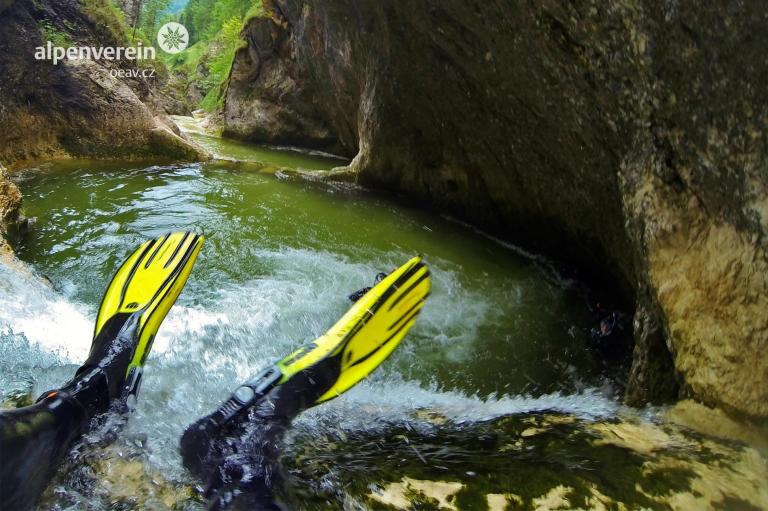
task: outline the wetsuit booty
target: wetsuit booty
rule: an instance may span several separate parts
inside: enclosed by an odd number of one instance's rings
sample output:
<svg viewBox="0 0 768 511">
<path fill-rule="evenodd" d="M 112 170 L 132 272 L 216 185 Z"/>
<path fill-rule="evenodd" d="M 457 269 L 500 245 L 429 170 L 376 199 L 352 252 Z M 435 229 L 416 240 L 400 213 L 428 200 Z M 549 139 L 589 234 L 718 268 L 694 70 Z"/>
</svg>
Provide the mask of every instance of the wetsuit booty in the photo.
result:
<svg viewBox="0 0 768 511">
<path fill-rule="evenodd" d="M 46 405 L 54 412 L 61 408 L 63 402 L 68 404 L 68 413 L 76 412 L 82 420 L 87 420 L 107 411 L 111 402 L 108 389 L 109 383 L 107 374 L 98 367 L 82 367 L 74 379 L 59 389 L 48 391 L 44 393 L 38 398 L 37 402 Z"/>
<path fill-rule="evenodd" d="M 203 237 L 190 232 L 168 234 L 144 243 L 122 264 L 108 287 L 99 309 L 92 346 L 88 358 L 72 380 L 59 389 L 45 392 L 34 405 L 18 409 L 0 410 L 0 507 L 4 509 L 25 510 L 33 507 L 47 482 L 75 441 L 93 426 L 91 419 L 110 410 L 125 411 L 125 403 L 130 408 L 139 388 L 141 373 L 156 333 L 187 280 L 203 242 Z"/>
<path fill-rule="evenodd" d="M 283 437 L 291 422 L 302 411 L 334 398 L 351 388 L 377 368 L 393 351 L 413 325 L 430 292 L 430 272 L 419 256 L 415 257 L 389 274 L 378 274 L 374 288 L 364 290 L 351 298 L 355 303 L 340 320 L 323 335 L 267 368 L 237 388 L 217 410 L 190 426 L 183 435 L 180 444 L 184 465 L 197 477 L 208 482 L 205 496 L 211 509 L 281 509 L 272 494 L 281 487 L 278 461 Z"/>
<path fill-rule="evenodd" d="M 109 321 L 93 341 L 88 358 L 78 370 L 72 380 L 59 389 L 48 391 L 38 398 L 38 402 L 54 403 L 60 399 L 73 404 L 89 419 L 108 411 L 111 405 L 115 405 L 119 411 L 123 412 L 129 384 L 128 366 L 135 350 L 138 340 L 135 330 L 121 320 L 120 324 L 122 328 L 116 333 L 109 328 Z"/>
<path fill-rule="evenodd" d="M 94 340 L 88 358 L 77 372 L 76 379 L 95 370 L 102 372 L 106 380 L 106 397 L 110 402 L 120 399 L 125 399 L 131 387 L 136 387 L 135 392 L 138 392 L 140 372 L 133 372 L 128 369 L 139 343 L 139 316 L 134 316 L 126 320 L 117 315 L 108 320 Z"/>
<path fill-rule="evenodd" d="M 278 461 L 281 451 L 283 438 L 295 413 L 291 411 L 289 416 L 283 415 L 285 411 L 274 405 L 283 399 L 278 395 L 285 390 L 281 387 L 273 390 L 258 403 L 223 423 L 218 421 L 215 414 L 204 417 L 188 428 L 183 435 L 180 444 L 184 465 L 198 478 L 207 482 L 204 497 L 208 502 L 208 510 L 258 509 L 268 511 L 279 511 L 283 509 L 276 500 L 275 491 L 283 486 Z"/>
</svg>

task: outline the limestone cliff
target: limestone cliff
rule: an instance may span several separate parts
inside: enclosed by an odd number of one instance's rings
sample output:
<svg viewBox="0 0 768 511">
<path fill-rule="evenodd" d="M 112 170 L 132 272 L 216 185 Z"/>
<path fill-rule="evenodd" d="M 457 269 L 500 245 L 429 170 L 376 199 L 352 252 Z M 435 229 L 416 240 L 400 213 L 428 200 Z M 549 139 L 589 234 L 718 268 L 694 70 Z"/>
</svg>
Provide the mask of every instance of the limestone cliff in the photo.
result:
<svg viewBox="0 0 768 511">
<path fill-rule="evenodd" d="M 141 0 L 116 0 L 117 5 L 125 15 L 126 24 L 130 27 L 135 26 L 138 22 L 139 15 L 139 11 L 141 6 Z"/>
<path fill-rule="evenodd" d="M 333 2 L 265 0 L 271 19 L 252 19 L 244 32 L 249 46 L 237 54 L 230 77 L 224 113 L 227 134 L 262 142 L 300 144 L 356 155 L 349 169 L 362 184 L 408 193 L 512 238 L 532 240 L 541 250 L 564 252 L 615 279 L 635 300 L 635 353 L 627 397 L 633 404 L 689 394 L 705 402 L 754 417 L 768 418 L 768 256 L 768 160 L 768 63 L 763 52 L 768 45 L 768 15 L 758 2 L 719 3 L 646 0 L 611 2 L 549 0 L 541 2 L 487 2 L 480 0 L 337 0 Z"/>
<path fill-rule="evenodd" d="M 251 20 L 244 31 L 244 37 L 251 43 L 237 52 L 230 75 L 230 82 L 224 114 L 224 136 L 284 145 L 291 145 L 328 151 L 343 154 L 349 154 L 353 143 L 344 145 L 337 140 L 337 135 L 323 119 L 316 104 L 327 91 L 313 91 L 314 81 L 299 68 L 295 67 L 292 54 L 294 48 L 284 26 L 275 24 L 284 22 L 260 17 Z"/>
<path fill-rule="evenodd" d="M 171 159 L 195 160 L 207 157 L 204 151 L 184 138 L 171 122 L 166 121 L 156 106 L 162 102 L 148 78 L 127 79 L 112 77 L 111 70 L 139 67 L 132 61 L 86 60 L 64 61 L 54 65 L 50 60 L 35 60 L 36 47 L 45 46 L 48 40 L 65 47 L 74 46 L 118 47 L 127 45 L 125 35 L 116 19 L 114 8 L 107 0 L 69 0 L 30 2 L 4 0 L 0 7 L 0 161 L 9 166 L 21 161 L 50 156 L 79 156 L 113 158 L 130 158 L 161 157 Z"/>
</svg>

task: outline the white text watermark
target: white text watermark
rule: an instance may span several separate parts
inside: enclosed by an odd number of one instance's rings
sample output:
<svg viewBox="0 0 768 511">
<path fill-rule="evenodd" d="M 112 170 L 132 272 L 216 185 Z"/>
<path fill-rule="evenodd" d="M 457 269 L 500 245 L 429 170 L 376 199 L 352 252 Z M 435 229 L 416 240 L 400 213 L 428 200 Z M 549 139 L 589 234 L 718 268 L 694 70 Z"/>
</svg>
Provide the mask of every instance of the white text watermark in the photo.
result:
<svg viewBox="0 0 768 511">
<path fill-rule="evenodd" d="M 58 65 L 61 61 L 88 60 L 128 61 L 157 60 L 157 50 L 152 46 L 145 46 L 141 41 L 137 41 L 135 46 L 118 47 L 80 46 L 72 46 L 66 47 L 54 44 L 50 39 L 45 46 L 39 46 L 35 48 L 35 60 L 48 60 L 54 65 Z M 183 25 L 175 22 L 170 22 L 161 27 L 157 35 L 157 43 L 164 52 L 170 54 L 176 54 L 186 49 L 189 44 L 189 33 Z M 110 75 L 115 78 L 153 78 L 156 73 L 155 69 L 143 65 L 135 69 L 126 69 L 122 67 L 109 69 Z"/>
<path fill-rule="evenodd" d="M 140 41 L 134 47 L 107 47 L 75 46 L 67 47 L 55 46 L 49 40 L 45 46 L 36 47 L 35 56 L 35 60 L 49 60 L 55 65 L 64 60 L 129 60 L 133 61 L 140 60 L 152 60 L 156 59 L 156 49 L 151 46 L 143 46 Z"/>
<path fill-rule="evenodd" d="M 156 74 L 156 70 L 153 68 L 147 68 L 145 69 L 110 69 L 110 75 L 114 78 L 137 78 L 141 77 L 146 78 L 154 78 Z"/>
</svg>

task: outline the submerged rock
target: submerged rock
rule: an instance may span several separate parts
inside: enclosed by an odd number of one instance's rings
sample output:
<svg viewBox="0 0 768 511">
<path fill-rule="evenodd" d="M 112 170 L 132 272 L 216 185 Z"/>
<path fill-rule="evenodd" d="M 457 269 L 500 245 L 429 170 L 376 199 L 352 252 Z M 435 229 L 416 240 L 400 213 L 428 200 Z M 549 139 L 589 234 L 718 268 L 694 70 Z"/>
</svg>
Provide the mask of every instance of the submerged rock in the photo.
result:
<svg viewBox="0 0 768 511">
<path fill-rule="evenodd" d="M 337 425 L 297 424 L 291 433 L 282 458 L 283 501 L 294 511 L 336 510 L 424 510 L 475 511 L 583 509 L 613 510 L 768 509 L 768 467 L 765 456 L 748 444 L 698 433 L 665 420 L 662 415 L 652 417 L 629 411 L 614 418 L 590 418 L 556 412 L 522 413 L 477 422 L 413 418 L 409 422 L 381 423 L 360 429 L 343 429 Z M 73 451 L 67 464 L 42 497 L 42 507 L 102 509 L 202 509 L 204 482 L 192 480 L 187 472 L 157 468 L 155 454 L 142 436 L 121 436 L 115 445 L 103 447 L 103 434 L 91 435 Z M 429 417 L 441 417 L 439 411 L 431 411 Z M 697 411 L 696 416 L 705 417 L 708 412 Z"/>
<path fill-rule="evenodd" d="M 81 509 L 135 509 L 182 510 L 203 509 L 201 497 L 192 485 L 171 479 L 150 464 L 145 453 L 130 445 L 97 447 L 84 444 L 75 449 L 66 466 L 44 493 L 39 504 L 40 508 L 60 509 L 64 506 Z"/>
<path fill-rule="evenodd" d="M 730 2 L 713 11 L 694 4 L 647 0 L 611 3 L 553 1 L 520 6 L 476 0 L 412 1 L 341 0 L 323 4 L 304 0 L 266 0 L 270 19 L 252 19 L 244 32 L 248 45 L 235 56 L 224 109 L 225 133 L 262 142 L 335 148 L 355 157 L 348 170 L 363 184 L 403 192 L 497 231 L 597 269 L 600 281 L 615 281 L 634 302 L 635 355 L 626 397 L 630 403 L 670 400 L 685 394 L 736 413 L 768 418 L 768 313 L 768 170 L 766 166 L 768 147 L 768 65 L 764 57 L 768 34 L 765 11 L 757 3 Z"/>
<path fill-rule="evenodd" d="M 768 476 L 766 459 L 753 447 L 692 432 L 671 423 L 652 421 L 631 414 L 613 419 L 592 420 L 570 415 L 546 413 L 502 417 L 481 423 L 429 425 L 422 423 L 394 425 L 379 431 L 333 432 L 320 435 L 315 432 L 298 432 L 282 461 L 288 473 L 289 501 L 293 510 L 331 509 L 474 510 L 637 509 L 670 510 L 699 509 L 765 509 L 768 504 L 768 492 L 763 484 Z"/>
<path fill-rule="evenodd" d="M 434 507 L 456 511 L 457 509 L 451 502 L 455 499 L 455 494 L 461 490 L 466 485 L 456 482 L 415 480 L 406 476 L 399 482 L 391 483 L 382 489 L 371 492 L 368 496 L 372 500 L 400 509 L 406 510 L 412 507 L 414 501 L 420 494 L 433 503 Z"/>
</svg>

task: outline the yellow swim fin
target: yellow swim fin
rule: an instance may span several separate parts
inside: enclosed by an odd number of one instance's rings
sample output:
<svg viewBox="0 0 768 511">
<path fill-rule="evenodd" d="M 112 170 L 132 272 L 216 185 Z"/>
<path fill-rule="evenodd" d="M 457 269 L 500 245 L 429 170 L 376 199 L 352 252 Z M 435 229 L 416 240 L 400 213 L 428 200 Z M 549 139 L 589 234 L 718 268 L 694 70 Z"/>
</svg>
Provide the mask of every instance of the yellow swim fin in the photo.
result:
<svg viewBox="0 0 768 511">
<path fill-rule="evenodd" d="M 144 242 L 120 267 L 108 287 L 98 313 L 94 335 L 94 341 L 89 359 L 101 360 L 109 357 L 109 346 L 113 339 L 121 340 L 135 344 L 125 375 L 125 391 L 129 396 L 137 392 L 142 368 L 150 351 L 155 336 L 163 320 L 178 297 L 188 278 L 204 240 L 203 236 L 190 232 L 175 232 Z"/>
<path fill-rule="evenodd" d="M 279 383 L 284 383 L 300 372 L 320 363 L 336 373 L 334 383 L 316 399 L 315 404 L 334 398 L 352 387 L 378 367 L 399 344 L 413 325 L 430 292 L 430 272 L 420 257 L 414 257 L 390 274 L 359 299 L 339 321 L 323 335 L 308 345 L 296 351 L 276 364 L 282 374 Z"/>
<path fill-rule="evenodd" d="M 430 272 L 420 257 L 415 257 L 391 273 L 359 299 L 338 322 L 323 335 L 264 370 L 236 389 L 232 396 L 209 417 L 215 424 L 222 425 L 266 395 L 271 390 L 282 385 L 291 385 L 294 392 L 290 393 L 302 402 L 295 404 L 294 409 L 303 409 L 329 400 L 345 392 L 371 373 L 393 352 L 413 325 L 430 292 Z"/>
</svg>

